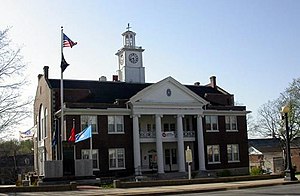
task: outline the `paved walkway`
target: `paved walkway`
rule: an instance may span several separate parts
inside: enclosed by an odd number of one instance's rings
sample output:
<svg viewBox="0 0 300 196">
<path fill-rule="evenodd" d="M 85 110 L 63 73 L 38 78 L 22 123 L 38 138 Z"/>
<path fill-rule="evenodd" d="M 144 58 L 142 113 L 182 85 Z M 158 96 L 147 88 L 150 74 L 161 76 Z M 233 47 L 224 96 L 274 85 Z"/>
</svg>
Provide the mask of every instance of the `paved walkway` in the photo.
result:
<svg viewBox="0 0 300 196">
<path fill-rule="evenodd" d="M 39 192 L 5 193 L 1 193 L 1 187 L 0 190 L 0 196 L 9 195 L 51 195 L 56 196 L 64 194 L 65 195 L 161 195 L 191 193 L 196 193 L 214 191 L 227 190 L 247 188 L 253 188 L 255 187 L 270 186 L 288 184 L 296 183 L 300 183 L 300 181 L 296 181 L 292 182 L 284 181 L 282 177 L 278 179 L 263 180 L 247 181 L 242 181 L 223 183 L 196 184 L 191 185 L 169 186 L 148 187 L 138 188 L 131 188 L 125 189 L 121 188 L 113 189 L 115 188 L 108 189 L 104 189 L 99 187 L 91 186 L 78 186 L 78 190 L 75 191 L 61 192 L 56 191 L 52 192 Z"/>
</svg>

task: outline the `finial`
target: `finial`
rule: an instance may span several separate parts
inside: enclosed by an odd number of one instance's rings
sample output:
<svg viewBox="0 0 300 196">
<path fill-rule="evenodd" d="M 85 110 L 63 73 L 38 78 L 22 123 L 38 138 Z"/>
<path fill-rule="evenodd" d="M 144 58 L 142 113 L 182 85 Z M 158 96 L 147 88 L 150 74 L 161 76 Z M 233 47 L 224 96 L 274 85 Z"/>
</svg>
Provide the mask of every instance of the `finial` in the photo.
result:
<svg viewBox="0 0 300 196">
<path fill-rule="evenodd" d="M 130 23 L 128 23 L 128 25 L 126 29 L 128 30 L 126 31 L 129 31 L 131 27 L 130 28 Z"/>
</svg>

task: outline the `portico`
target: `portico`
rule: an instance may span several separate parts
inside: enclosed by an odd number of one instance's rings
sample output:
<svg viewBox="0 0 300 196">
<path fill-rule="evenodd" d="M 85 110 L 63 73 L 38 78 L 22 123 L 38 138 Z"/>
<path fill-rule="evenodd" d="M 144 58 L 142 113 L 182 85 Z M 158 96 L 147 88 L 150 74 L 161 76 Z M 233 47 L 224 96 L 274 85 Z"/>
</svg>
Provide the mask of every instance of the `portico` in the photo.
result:
<svg viewBox="0 0 300 196">
<path fill-rule="evenodd" d="M 159 174 L 172 170 L 180 172 L 186 172 L 186 167 L 184 154 L 185 148 L 185 142 L 197 143 L 198 148 L 197 150 L 198 154 L 194 157 L 199 157 L 199 168 L 205 171 L 205 165 L 203 131 L 202 121 L 203 109 L 207 102 L 174 79 L 169 77 L 144 89 L 131 98 L 128 103 L 132 111 L 133 131 L 134 166 L 136 175 L 139 175 L 141 171 L 144 171 L 156 169 Z M 141 145 L 147 144 L 149 148 L 143 147 L 144 151 L 141 151 Z"/>
</svg>

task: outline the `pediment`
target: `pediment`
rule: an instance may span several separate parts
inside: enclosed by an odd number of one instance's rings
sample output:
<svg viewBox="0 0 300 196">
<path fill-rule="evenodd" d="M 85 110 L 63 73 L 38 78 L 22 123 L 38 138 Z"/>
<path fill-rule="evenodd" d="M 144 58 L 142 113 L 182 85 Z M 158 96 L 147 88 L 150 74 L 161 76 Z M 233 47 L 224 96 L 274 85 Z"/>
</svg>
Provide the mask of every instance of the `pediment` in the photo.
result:
<svg viewBox="0 0 300 196">
<path fill-rule="evenodd" d="M 156 104 L 189 105 L 205 105 L 209 103 L 206 100 L 199 96 L 183 85 L 171 77 L 168 77 L 163 80 L 162 80 L 157 83 L 151 85 L 139 92 L 130 99 L 130 101 L 133 105 L 138 104 Z"/>
</svg>

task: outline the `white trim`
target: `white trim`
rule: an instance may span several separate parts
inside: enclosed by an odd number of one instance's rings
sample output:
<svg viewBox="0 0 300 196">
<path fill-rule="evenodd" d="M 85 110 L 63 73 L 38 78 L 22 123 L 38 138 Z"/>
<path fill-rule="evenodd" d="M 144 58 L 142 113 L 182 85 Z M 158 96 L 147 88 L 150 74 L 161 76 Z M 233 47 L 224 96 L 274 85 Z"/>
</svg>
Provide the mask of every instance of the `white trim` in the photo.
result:
<svg viewBox="0 0 300 196">
<path fill-rule="evenodd" d="M 134 105 L 139 104 L 138 101 L 142 99 L 143 97 L 147 97 L 150 94 L 155 90 L 161 88 L 164 84 L 169 83 L 173 84 L 174 86 L 178 88 L 197 101 L 196 105 L 200 105 L 203 106 L 209 104 L 206 100 L 199 96 L 195 93 L 170 76 L 164 79 L 145 88 L 132 97 L 131 97 L 129 102 Z M 183 104 L 183 105 L 185 104 L 181 103 L 179 104 Z M 193 105 L 195 105 L 194 103 Z"/>
<path fill-rule="evenodd" d="M 203 113 L 205 115 L 213 115 L 224 116 L 229 115 L 242 116 L 246 116 L 248 113 L 249 112 L 245 110 L 243 111 L 224 110 L 204 110 Z"/>
<path fill-rule="evenodd" d="M 126 169 L 126 160 L 125 153 L 126 155 L 125 148 L 109 148 L 108 151 L 108 158 L 109 170 L 121 170 Z M 117 151 L 118 149 L 122 149 L 123 151 L 123 157 L 124 167 L 119 167 L 118 164 L 118 155 Z M 110 164 L 110 150 L 114 150 L 116 163 L 116 167 L 111 167 Z"/>
<path fill-rule="evenodd" d="M 218 130 L 206 130 L 206 132 L 211 133 L 216 133 L 220 131 Z"/>
<path fill-rule="evenodd" d="M 88 109 L 72 108 L 64 108 L 64 115 L 99 115 L 97 116 L 104 115 L 129 115 L 131 114 L 131 110 L 126 108 L 116 108 L 98 109 L 92 109 L 86 108 Z M 59 110 L 54 114 L 57 115 L 59 117 L 61 113 L 61 110 Z"/>
<path fill-rule="evenodd" d="M 124 125 L 124 116 L 122 115 L 109 115 L 108 114 L 107 119 L 108 134 L 125 134 Z M 122 131 L 120 132 L 118 132 L 118 125 L 117 127 L 118 123 L 116 121 L 116 117 L 121 117 L 122 125 Z M 111 132 L 110 133 L 109 126 L 109 125 L 114 125 L 114 129 L 113 130 L 115 131 Z M 109 117 L 112 117 L 113 119 L 113 124 L 110 124 L 109 121 Z"/>
<path fill-rule="evenodd" d="M 221 164 L 221 162 L 208 162 L 209 165 L 216 164 Z"/>
<path fill-rule="evenodd" d="M 96 154 L 97 158 L 96 156 L 97 160 L 96 158 L 97 164 L 97 168 L 95 168 L 93 167 L 93 171 L 100 171 L 100 164 L 99 153 L 99 149 L 92 149 L 92 154 Z M 90 149 L 81 149 L 81 159 L 83 159 L 83 151 L 86 151 L 88 156 L 90 156 Z M 91 160 L 94 161 L 94 159 Z M 92 165 L 93 166 L 93 162 Z M 90 157 L 89 158 L 90 160 Z"/>
</svg>

